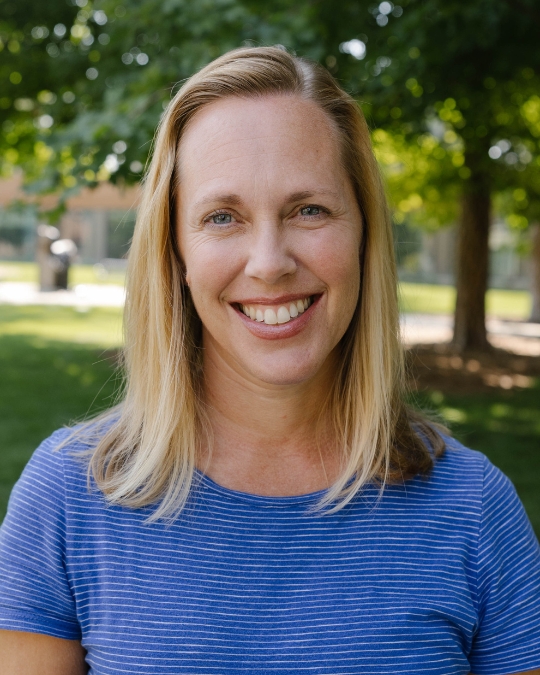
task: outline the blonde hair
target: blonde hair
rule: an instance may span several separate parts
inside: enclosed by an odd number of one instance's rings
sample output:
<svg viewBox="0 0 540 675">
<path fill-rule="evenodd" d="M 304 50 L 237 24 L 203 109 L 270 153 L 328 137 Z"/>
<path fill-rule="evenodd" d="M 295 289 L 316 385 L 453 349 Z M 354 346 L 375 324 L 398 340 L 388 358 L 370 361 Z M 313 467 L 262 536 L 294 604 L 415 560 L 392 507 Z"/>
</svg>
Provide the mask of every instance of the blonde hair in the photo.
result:
<svg viewBox="0 0 540 675">
<path fill-rule="evenodd" d="M 218 58 L 186 81 L 167 107 L 156 134 L 153 156 L 145 177 L 143 194 L 129 257 L 126 306 L 124 360 L 126 380 L 123 402 L 79 433 L 94 434 L 89 468 L 97 486 L 111 502 L 135 508 L 157 503 L 151 519 L 175 517 L 187 500 L 193 481 L 199 445 L 210 441 L 201 388 L 201 325 L 184 282 L 174 234 L 174 217 L 179 143 L 187 123 L 203 106 L 226 97 L 258 97 L 268 95 L 297 95 L 317 103 L 339 131 L 343 162 L 355 191 L 364 222 L 361 262 L 361 291 L 354 317 L 340 344 L 341 366 L 327 404 L 344 457 L 344 472 L 326 494 L 321 505 L 343 507 L 367 482 L 395 480 L 430 471 L 433 459 L 422 437 L 439 453 L 445 445 L 434 427 L 408 410 L 403 401 L 404 369 L 400 343 L 396 275 L 390 218 L 378 168 L 372 152 L 368 128 L 357 102 L 341 89 L 326 69 L 274 47 L 237 49 Z"/>
</svg>

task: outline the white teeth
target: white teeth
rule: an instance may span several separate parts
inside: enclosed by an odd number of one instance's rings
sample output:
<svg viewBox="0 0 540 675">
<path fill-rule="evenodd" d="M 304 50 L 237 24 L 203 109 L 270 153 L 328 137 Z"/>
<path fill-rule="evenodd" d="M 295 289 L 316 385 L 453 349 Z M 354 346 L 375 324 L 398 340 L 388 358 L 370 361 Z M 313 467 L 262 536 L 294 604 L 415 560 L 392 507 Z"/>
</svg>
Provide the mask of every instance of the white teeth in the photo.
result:
<svg viewBox="0 0 540 675">
<path fill-rule="evenodd" d="M 278 323 L 278 319 L 276 313 L 273 309 L 266 309 L 264 313 L 264 320 L 265 324 L 273 325 Z"/>
<path fill-rule="evenodd" d="M 289 321 L 291 317 L 289 312 L 287 308 L 284 306 L 280 306 L 277 312 L 277 321 L 280 325 Z"/>
<path fill-rule="evenodd" d="M 244 314 L 252 320 L 265 323 L 269 325 L 284 324 L 295 318 L 306 310 L 313 303 L 310 297 L 291 302 L 288 306 L 281 306 L 276 310 L 269 308 L 263 311 L 262 309 L 256 309 L 252 306 L 240 304 L 239 307 Z"/>
</svg>

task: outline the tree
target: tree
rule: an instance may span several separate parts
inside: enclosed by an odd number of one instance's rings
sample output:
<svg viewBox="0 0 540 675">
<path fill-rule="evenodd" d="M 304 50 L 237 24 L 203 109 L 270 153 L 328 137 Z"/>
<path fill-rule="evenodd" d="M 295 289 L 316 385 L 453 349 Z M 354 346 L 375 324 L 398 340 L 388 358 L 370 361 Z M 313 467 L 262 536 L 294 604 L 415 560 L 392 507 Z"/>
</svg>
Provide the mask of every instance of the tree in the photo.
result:
<svg viewBox="0 0 540 675">
<path fill-rule="evenodd" d="M 540 323 L 540 223 L 537 222 L 533 225 L 532 232 L 531 270 L 532 274 L 531 284 L 532 306 L 531 310 L 530 321 Z"/>
<path fill-rule="evenodd" d="M 460 204 L 460 234 L 454 342 L 461 349 L 487 347 L 484 302 L 488 276 L 488 240 L 493 195 L 521 181 L 538 163 L 540 131 L 534 119 L 539 86 L 540 52 L 536 47 L 540 16 L 534 0 L 468 0 L 401 0 L 400 6 L 386 0 L 374 5 L 358 0 L 323 0 L 300 4 L 287 0 L 137 0 L 103 0 L 53 0 L 49 2 L 3 0 L 0 38 L 7 47 L 0 71 L 0 119 L 6 132 L 6 160 L 21 165 L 35 191 L 61 187 L 66 191 L 105 180 L 130 183 L 139 179 L 150 149 L 152 134 L 163 108 L 180 81 L 223 51 L 250 41 L 257 44 L 280 43 L 325 64 L 361 102 L 372 125 L 391 134 L 404 147 L 418 147 L 435 172 L 416 193 L 426 207 L 447 204 Z"/>
<path fill-rule="evenodd" d="M 540 165 L 536 164 L 531 171 L 520 173 L 518 177 L 520 180 L 510 188 L 499 194 L 497 200 L 497 208 L 498 212 L 505 215 L 508 224 L 522 240 L 522 252 L 529 254 L 530 274 L 530 286 L 532 302 L 530 321 L 540 322 Z M 535 96 L 530 102 L 527 112 L 532 123 L 536 122 L 540 137 L 540 98 Z"/>
<path fill-rule="evenodd" d="M 121 4 L 116 0 L 52 0 L 46 3 L 30 0 L 22 4 L 12 0 L 4 1 L 0 21 L 0 45 L 7 45 L 0 70 L 0 88 L 5 94 L 0 100 L 0 122 L 6 132 L 4 149 L 5 170 L 15 163 L 24 169 L 28 188 L 35 191 L 62 190 L 65 196 L 82 185 L 95 186 L 99 181 L 132 182 L 139 180 L 148 155 L 154 130 L 164 107 L 181 82 L 218 55 L 251 40 L 259 43 L 294 42 L 302 52 L 314 58 L 321 54 L 302 8 L 288 15 L 276 10 L 268 23 L 238 0 L 124 0 Z"/>
<path fill-rule="evenodd" d="M 329 31 L 334 40 L 335 68 L 340 77 L 350 84 L 357 95 L 369 102 L 373 124 L 401 134 L 410 142 L 431 135 L 441 140 L 436 149 L 442 160 L 445 148 L 453 152 L 454 171 L 444 176 L 448 188 L 451 183 L 458 192 L 461 205 L 457 274 L 457 299 L 453 342 L 461 350 L 487 347 L 485 324 L 485 295 L 488 277 L 488 242 L 493 194 L 516 182 L 520 172 L 528 172 L 539 161 L 538 128 L 532 124 L 528 111 L 534 104 L 539 84 L 540 53 L 537 47 L 540 14 L 531 0 L 512 3 L 505 0 L 472 0 L 467 3 L 448 0 L 404 0 L 399 7 L 386 0 L 371 8 L 371 15 L 367 20 L 356 3 L 341 4 L 339 12 L 328 13 Z M 343 21 L 343 12 L 349 13 L 349 21 Z"/>
</svg>

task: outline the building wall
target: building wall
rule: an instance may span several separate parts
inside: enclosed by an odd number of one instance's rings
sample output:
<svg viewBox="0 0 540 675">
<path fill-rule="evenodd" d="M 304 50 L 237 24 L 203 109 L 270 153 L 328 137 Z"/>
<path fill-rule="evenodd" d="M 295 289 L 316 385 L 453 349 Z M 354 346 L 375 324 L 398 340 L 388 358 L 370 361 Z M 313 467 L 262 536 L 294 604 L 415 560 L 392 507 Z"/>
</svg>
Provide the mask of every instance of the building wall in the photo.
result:
<svg viewBox="0 0 540 675">
<path fill-rule="evenodd" d="M 415 247 L 409 246 L 408 254 L 405 258 L 398 256 L 398 266 L 400 278 L 405 281 L 453 285 L 455 281 L 457 231 L 455 227 L 447 227 L 432 233 L 420 232 Z M 528 289 L 530 284 L 528 259 L 520 254 L 517 235 L 501 221 L 496 221 L 492 226 L 490 241 L 490 273 L 489 286 L 493 288 L 505 288 Z M 413 239 L 408 235 L 409 242 Z"/>
<path fill-rule="evenodd" d="M 67 201 L 67 210 L 56 225 L 60 230 L 62 238 L 72 239 L 78 247 L 80 261 L 86 263 L 95 263 L 105 258 L 121 258 L 126 254 L 133 229 L 137 202 L 139 198 L 139 187 L 133 187 L 122 189 L 105 183 L 93 190 L 85 189 Z M 40 209 L 50 209 L 54 207 L 56 198 L 52 195 L 42 198 L 38 201 L 29 197 L 22 190 L 20 176 L 15 176 L 8 180 L 0 181 L 0 259 L 33 260 L 35 256 L 35 241 Z M 15 209 L 9 207 L 15 202 L 21 204 Z"/>
</svg>

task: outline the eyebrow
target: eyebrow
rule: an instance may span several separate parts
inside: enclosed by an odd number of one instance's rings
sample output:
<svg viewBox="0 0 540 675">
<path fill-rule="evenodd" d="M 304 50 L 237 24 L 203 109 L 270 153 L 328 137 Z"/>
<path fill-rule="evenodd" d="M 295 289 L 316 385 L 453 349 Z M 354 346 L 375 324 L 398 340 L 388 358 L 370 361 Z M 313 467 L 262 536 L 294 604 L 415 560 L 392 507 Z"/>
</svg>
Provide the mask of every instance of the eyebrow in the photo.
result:
<svg viewBox="0 0 540 675">
<path fill-rule="evenodd" d="M 215 193 L 217 194 L 212 194 L 204 198 L 196 203 L 195 208 L 199 207 L 204 206 L 211 203 L 218 202 L 233 206 L 238 205 L 242 203 L 242 199 L 238 195 L 232 194 L 227 194 Z"/>
<path fill-rule="evenodd" d="M 207 196 L 195 204 L 196 208 L 204 206 L 211 203 L 217 202 L 233 206 L 241 205 L 243 201 L 239 195 L 235 194 L 229 194 L 218 193 Z M 337 192 L 323 188 L 319 189 L 295 192 L 292 193 L 286 198 L 285 203 L 289 204 L 294 202 L 303 201 L 319 194 L 331 197 L 335 199 L 339 198 Z"/>
</svg>

